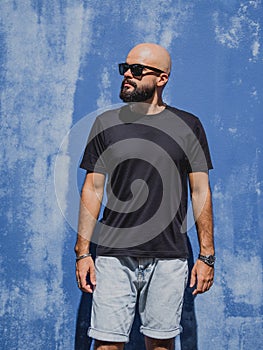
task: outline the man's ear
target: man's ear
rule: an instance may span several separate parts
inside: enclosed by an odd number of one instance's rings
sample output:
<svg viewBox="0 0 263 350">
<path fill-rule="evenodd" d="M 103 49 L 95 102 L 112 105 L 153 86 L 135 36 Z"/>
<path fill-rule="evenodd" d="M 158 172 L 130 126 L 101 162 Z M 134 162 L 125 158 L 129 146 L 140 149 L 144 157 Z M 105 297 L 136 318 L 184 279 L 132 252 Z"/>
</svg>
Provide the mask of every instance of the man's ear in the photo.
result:
<svg viewBox="0 0 263 350">
<path fill-rule="evenodd" d="M 156 83 L 158 87 L 164 87 L 167 83 L 169 79 L 169 75 L 166 73 L 161 73 L 158 78 L 157 81 L 157 83 Z"/>
</svg>

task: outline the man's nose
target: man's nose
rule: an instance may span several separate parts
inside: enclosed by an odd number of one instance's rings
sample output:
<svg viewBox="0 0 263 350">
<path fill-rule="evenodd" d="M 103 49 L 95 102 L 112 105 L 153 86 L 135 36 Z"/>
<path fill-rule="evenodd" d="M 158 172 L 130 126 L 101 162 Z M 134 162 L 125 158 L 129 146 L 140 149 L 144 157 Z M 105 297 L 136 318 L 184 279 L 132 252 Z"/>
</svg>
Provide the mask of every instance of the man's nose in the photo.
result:
<svg viewBox="0 0 263 350">
<path fill-rule="evenodd" d="M 133 76 L 131 72 L 130 67 L 124 74 L 125 79 L 126 77 L 129 78 L 133 78 Z"/>
</svg>

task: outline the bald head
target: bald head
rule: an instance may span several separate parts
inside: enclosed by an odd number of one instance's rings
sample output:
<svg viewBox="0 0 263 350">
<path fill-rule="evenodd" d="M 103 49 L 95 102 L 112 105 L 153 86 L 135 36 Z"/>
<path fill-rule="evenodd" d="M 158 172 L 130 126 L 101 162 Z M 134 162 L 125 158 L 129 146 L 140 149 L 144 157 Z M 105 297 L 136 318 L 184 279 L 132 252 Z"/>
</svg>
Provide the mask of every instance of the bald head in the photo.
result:
<svg viewBox="0 0 263 350">
<path fill-rule="evenodd" d="M 151 66 L 159 69 L 163 71 L 168 74 L 170 74 L 171 68 L 171 60 L 170 55 L 167 50 L 163 47 L 157 44 L 151 43 L 142 43 L 135 46 L 129 53 L 127 57 L 126 62 L 130 64 L 139 63 L 145 65 Z"/>
</svg>

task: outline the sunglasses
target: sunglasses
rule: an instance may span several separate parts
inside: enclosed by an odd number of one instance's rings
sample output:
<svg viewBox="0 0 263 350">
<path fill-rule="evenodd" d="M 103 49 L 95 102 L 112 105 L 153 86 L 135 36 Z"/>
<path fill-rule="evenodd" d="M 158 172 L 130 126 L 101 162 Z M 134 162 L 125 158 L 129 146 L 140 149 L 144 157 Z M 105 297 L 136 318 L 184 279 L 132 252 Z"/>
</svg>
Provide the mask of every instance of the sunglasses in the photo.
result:
<svg viewBox="0 0 263 350">
<path fill-rule="evenodd" d="M 119 66 L 119 71 L 120 75 L 124 75 L 124 73 L 130 69 L 131 72 L 134 77 L 138 77 L 142 76 L 142 73 L 145 68 L 146 68 L 159 73 L 164 73 L 163 71 L 154 67 L 142 65 L 143 64 L 133 64 L 129 65 L 128 63 L 121 63 L 117 66 Z"/>
</svg>

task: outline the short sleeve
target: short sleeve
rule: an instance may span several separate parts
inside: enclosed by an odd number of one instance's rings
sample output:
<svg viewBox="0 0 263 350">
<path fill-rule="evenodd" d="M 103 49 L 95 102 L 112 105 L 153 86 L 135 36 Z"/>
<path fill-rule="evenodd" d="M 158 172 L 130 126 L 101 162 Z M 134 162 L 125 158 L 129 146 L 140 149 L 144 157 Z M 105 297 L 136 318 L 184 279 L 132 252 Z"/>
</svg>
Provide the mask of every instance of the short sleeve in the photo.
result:
<svg viewBox="0 0 263 350">
<path fill-rule="evenodd" d="M 189 172 L 206 172 L 211 169 L 213 169 L 209 148 L 206 135 L 203 127 L 199 119 L 197 117 L 196 120 L 190 136 L 190 140 L 189 145 L 187 149 L 187 156 L 189 164 Z"/>
<path fill-rule="evenodd" d="M 106 174 L 106 168 L 105 163 L 103 157 L 103 153 L 105 149 L 105 144 L 104 133 L 103 128 L 99 119 L 100 118 L 96 118 L 89 135 L 88 140 L 80 166 L 82 168 L 90 172 L 96 172 Z"/>
</svg>

